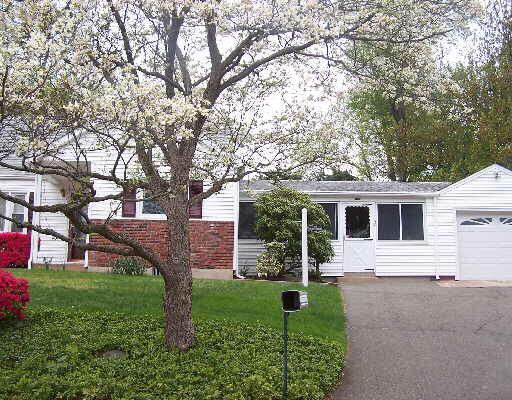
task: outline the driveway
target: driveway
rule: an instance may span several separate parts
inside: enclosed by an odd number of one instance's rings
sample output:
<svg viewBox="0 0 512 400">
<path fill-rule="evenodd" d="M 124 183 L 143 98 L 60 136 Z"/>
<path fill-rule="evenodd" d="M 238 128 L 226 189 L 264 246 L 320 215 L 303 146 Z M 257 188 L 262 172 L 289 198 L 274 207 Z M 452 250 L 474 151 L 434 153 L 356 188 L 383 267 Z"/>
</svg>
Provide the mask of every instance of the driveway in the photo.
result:
<svg viewBox="0 0 512 400">
<path fill-rule="evenodd" d="M 434 282 L 420 278 L 383 278 L 350 281 L 340 285 L 346 302 L 349 346 L 347 364 L 342 384 L 335 393 L 334 398 L 338 400 L 472 400 L 499 400 L 512 399 L 512 288 L 499 287 L 479 288 L 441 287 Z"/>
</svg>

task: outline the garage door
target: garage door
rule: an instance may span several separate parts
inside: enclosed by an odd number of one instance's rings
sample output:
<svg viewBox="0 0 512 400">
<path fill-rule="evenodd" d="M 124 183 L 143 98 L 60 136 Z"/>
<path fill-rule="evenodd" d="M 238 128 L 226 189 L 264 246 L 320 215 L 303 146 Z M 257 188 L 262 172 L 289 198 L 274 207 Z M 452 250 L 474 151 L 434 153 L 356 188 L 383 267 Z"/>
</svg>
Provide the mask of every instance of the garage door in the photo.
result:
<svg viewBox="0 0 512 400">
<path fill-rule="evenodd" d="M 512 280 L 512 214 L 502 215 L 483 215 L 462 215 L 458 217 L 458 246 L 460 273 L 460 279 L 467 280 Z"/>
</svg>

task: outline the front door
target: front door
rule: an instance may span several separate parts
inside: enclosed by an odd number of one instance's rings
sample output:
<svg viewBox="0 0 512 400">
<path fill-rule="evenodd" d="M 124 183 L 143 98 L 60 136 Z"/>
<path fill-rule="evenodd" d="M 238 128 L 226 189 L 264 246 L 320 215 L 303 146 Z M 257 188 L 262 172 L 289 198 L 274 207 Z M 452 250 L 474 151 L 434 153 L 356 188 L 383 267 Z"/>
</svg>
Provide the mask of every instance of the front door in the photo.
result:
<svg viewBox="0 0 512 400">
<path fill-rule="evenodd" d="M 70 223 L 69 236 L 72 241 L 69 245 L 68 250 L 68 261 L 81 260 L 85 260 L 85 250 L 77 245 L 82 245 L 86 243 L 87 235 L 79 230 Z M 82 210 L 87 216 L 87 207 Z"/>
<path fill-rule="evenodd" d="M 371 223 L 372 217 L 372 206 L 367 204 L 345 205 L 344 249 L 344 264 L 343 266 L 344 272 L 365 272 L 374 271 L 374 248 Z"/>
</svg>

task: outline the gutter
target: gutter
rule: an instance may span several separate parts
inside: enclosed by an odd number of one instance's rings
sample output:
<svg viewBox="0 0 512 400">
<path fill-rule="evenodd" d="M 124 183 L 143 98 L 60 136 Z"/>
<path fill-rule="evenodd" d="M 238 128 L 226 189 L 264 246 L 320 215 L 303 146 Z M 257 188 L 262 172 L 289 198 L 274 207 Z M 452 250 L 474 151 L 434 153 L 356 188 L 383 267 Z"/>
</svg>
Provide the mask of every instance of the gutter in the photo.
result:
<svg viewBox="0 0 512 400">
<path fill-rule="evenodd" d="M 369 196 L 380 197 L 419 197 L 426 198 L 439 197 L 440 192 L 355 192 L 337 191 L 333 192 L 319 191 L 311 192 L 313 191 L 300 191 L 311 195 L 335 195 L 365 197 Z M 267 189 L 263 190 L 244 190 L 239 192 L 246 194 L 253 193 L 263 193 L 268 192 L 272 189 Z"/>
</svg>

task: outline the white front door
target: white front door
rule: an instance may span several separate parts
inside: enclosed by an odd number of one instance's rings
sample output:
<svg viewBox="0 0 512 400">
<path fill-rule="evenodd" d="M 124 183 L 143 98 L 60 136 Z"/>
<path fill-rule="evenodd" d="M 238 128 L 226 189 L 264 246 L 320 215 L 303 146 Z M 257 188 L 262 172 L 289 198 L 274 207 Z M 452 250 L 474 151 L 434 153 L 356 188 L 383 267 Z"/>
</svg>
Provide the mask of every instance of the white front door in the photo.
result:
<svg viewBox="0 0 512 400">
<path fill-rule="evenodd" d="M 374 271 L 375 266 L 374 259 L 374 254 L 373 231 L 371 222 L 372 220 L 373 209 L 372 205 L 366 204 L 348 204 L 344 206 L 344 211 L 345 219 L 343 240 L 344 238 L 343 267 L 344 272 L 365 272 Z"/>
<path fill-rule="evenodd" d="M 512 280 L 512 213 L 489 213 L 467 214 L 458 215 L 458 247 L 460 280 Z"/>
</svg>

